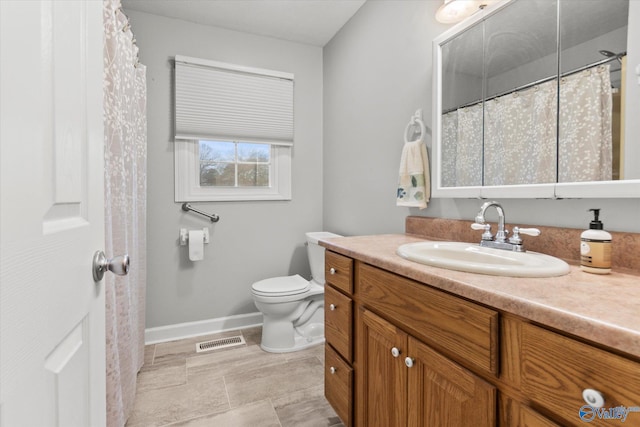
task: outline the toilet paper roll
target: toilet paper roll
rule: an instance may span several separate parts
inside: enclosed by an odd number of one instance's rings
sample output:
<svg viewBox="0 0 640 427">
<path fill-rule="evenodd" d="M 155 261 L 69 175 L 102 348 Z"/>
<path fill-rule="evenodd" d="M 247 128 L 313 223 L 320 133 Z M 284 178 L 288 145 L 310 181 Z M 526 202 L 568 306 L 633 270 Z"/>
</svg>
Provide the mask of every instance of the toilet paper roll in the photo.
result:
<svg viewBox="0 0 640 427">
<path fill-rule="evenodd" d="M 188 243 L 189 249 L 189 260 L 194 261 L 202 260 L 204 255 L 204 234 L 202 230 L 190 230 L 189 233 Z"/>
</svg>

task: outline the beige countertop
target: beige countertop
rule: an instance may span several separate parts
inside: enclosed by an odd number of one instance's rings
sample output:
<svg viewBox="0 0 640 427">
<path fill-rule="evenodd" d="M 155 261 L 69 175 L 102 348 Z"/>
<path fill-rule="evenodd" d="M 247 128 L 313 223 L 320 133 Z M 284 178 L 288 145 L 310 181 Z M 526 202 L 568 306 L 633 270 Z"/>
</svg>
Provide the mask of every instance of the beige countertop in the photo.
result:
<svg viewBox="0 0 640 427">
<path fill-rule="evenodd" d="M 549 278 L 518 278 L 493 276 L 455 271 L 424 265 L 403 259 L 395 253 L 401 244 L 429 240 L 408 234 L 391 234 L 334 238 L 321 240 L 320 244 L 330 250 L 477 302 L 519 316 L 640 358 L 640 276 L 615 271 L 607 275 L 588 274 L 572 264 L 569 275 Z"/>
</svg>

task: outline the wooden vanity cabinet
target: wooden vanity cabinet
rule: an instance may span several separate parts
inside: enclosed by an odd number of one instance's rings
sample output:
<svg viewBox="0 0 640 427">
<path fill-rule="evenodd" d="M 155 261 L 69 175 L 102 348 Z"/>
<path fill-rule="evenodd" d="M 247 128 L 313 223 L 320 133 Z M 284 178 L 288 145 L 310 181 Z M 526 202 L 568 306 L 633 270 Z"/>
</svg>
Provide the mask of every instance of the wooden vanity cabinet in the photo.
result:
<svg viewBox="0 0 640 427">
<path fill-rule="evenodd" d="M 352 299 L 353 285 L 353 259 L 332 252 L 326 251 L 325 258 L 325 337 L 326 341 L 325 350 L 325 396 L 344 424 L 348 427 L 353 425 L 353 351 L 353 303 Z"/>
<path fill-rule="evenodd" d="M 431 426 L 446 427 L 552 427 L 585 425 L 578 412 L 585 403 L 582 397 L 582 390 L 595 389 L 603 394 L 606 407 L 640 407 L 640 359 L 605 350 L 580 339 L 538 326 L 523 318 L 495 310 L 357 260 L 327 251 L 327 285 L 325 293 L 325 325 L 326 339 L 325 396 L 346 426 L 373 427 Z M 640 412 L 630 412 L 624 425 L 640 426 Z M 604 427 L 620 420 L 589 419 L 589 425 Z"/>
</svg>

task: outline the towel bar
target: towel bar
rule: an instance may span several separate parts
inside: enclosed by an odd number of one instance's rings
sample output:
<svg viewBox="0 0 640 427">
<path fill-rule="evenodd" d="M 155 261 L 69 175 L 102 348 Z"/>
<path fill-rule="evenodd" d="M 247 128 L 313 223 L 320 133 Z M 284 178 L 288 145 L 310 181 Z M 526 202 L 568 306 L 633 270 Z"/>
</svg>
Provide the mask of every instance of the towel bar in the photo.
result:
<svg viewBox="0 0 640 427">
<path fill-rule="evenodd" d="M 182 206 L 182 210 L 188 212 L 188 211 L 192 211 L 199 214 L 209 218 L 212 222 L 218 222 L 220 218 L 219 217 L 218 215 L 213 214 L 209 214 L 194 208 L 188 203 L 183 203 Z"/>
</svg>

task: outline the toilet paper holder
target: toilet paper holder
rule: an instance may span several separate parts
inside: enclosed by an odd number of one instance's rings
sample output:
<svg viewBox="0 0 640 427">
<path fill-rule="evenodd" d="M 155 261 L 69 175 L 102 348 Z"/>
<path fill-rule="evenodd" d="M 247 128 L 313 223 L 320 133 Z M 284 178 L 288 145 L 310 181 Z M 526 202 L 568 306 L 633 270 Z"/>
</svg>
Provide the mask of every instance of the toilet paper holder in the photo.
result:
<svg viewBox="0 0 640 427">
<path fill-rule="evenodd" d="M 180 231 L 179 238 L 179 242 L 181 246 L 186 246 L 188 243 L 188 230 L 185 228 L 181 228 Z M 209 230 L 207 226 L 202 229 L 203 233 L 203 243 L 207 244 L 208 242 L 209 244 Z"/>
</svg>

